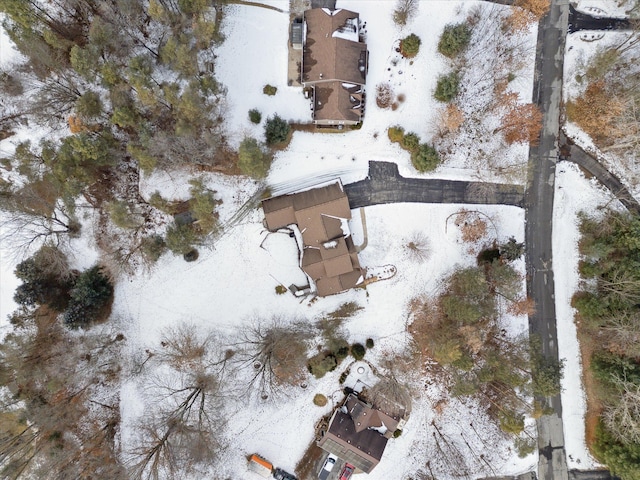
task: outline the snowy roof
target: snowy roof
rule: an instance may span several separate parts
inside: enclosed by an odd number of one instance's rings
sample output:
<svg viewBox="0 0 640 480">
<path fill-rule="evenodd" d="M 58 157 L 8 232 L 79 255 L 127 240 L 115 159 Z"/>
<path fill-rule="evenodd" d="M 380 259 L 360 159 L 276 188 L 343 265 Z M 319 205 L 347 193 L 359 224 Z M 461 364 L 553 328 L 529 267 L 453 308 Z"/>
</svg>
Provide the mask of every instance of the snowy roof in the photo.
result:
<svg viewBox="0 0 640 480">
<path fill-rule="evenodd" d="M 352 288 L 362 282 L 363 272 L 360 266 L 352 239 L 346 235 L 343 226 L 344 222 L 352 217 L 348 199 L 339 181 L 331 184 L 297 193 L 278 196 L 263 201 L 263 207 L 267 228 L 272 231 L 295 224 L 301 232 L 302 240 L 302 252 L 301 267 L 311 280 L 315 282 L 318 296 L 326 296 Z"/>
<path fill-rule="evenodd" d="M 364 85 L 366 76 L 366 63 L 367 45 L 358 41 L 359 15 L 355 12 L 347 10 L 336 10 L 328 14 L 326 9 L 316 8 L 304 12 L 304 17 L 307 27 L 307 32 L 302 63 L 303 67 L 302 80 L 304 84 L 334 80 Z"/>
<path fill-rule="evenodd" d="M 399 421 L 373 408 L 360 400 L 354 395 L 350 393 L 345 400 L 343 406 L 334 412 L 328 430 L 318 443 L 323 449 L 336 455 L 368 473 L 378 464 L 386 447 L 389 436 L 382 433 L 383 432 L 391 434 L 396 428 Z"/>
</svg>

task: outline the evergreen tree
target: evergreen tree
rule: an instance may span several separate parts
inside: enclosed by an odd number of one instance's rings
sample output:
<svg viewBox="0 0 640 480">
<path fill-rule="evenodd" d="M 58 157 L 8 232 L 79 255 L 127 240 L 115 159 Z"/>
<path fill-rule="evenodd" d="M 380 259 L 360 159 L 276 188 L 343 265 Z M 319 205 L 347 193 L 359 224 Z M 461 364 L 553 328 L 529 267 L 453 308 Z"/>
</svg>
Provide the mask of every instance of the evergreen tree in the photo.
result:
<svg viewBox="0 0 640 480">
<path fill-rule="evenodd" d="M 269 170 L 271 162 L 271 156 L 262 150 L 256 139 L 247 136 L 241 143 L 239 149 L 238 168 L 245 174 L 255 178 L 262 178 L 266 176 Z"/>
<path fill-rule="evenodd" d="M 276 114 L 272 117 L 268 118 L 265 125 L 265 136 L 267 145 L 271 145 L 283 142 L 286 140 L 290 130 L 290 126 L 287 121 L 286 121 Z"/>
<path fill-rule="evenodd" d="M 64 315 L 64 320 L 65 324 L 73 328 L 88 326 L 93 321 L 98 320 L 103 310 L 111 301 L 113 297 L 113 287 L 109 279 L 104 272 L 103 268 L 96 265 L 79 275 L 70 294 L 71 297 L 68 308 Z"/>
<path fill-rule="evenodd" d="M 438 51 L 442 54 L 450 58 L 454 58 L 464 51 L 468 45 L 471 39 L 471 29 L 468 24 L 464 23 L 452 24 L 446 25 L 438 43 Z"/>
</svg>

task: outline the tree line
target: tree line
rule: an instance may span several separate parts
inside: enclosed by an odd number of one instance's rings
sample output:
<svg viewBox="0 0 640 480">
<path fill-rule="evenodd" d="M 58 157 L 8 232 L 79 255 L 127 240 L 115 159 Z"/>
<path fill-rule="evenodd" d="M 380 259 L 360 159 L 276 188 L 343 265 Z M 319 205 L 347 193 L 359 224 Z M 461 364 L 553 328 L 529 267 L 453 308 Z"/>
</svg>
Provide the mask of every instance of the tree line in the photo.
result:
<svg viewBox="0 0 640 480">
<path fill-rule="evenodd" d="M 575 294 L 572 302 L 578 313 L 579 327 L 592 349 L 591 357 L 587 359 L 596 387 L 592 393 L 597 407 L 598 422 L 595 432 L 588 432 L 588 437 L 592 439 L 591 448 L 597 459 L 608 465 L 612 472 L 625 480 L 640 479 L 640 414 L 638 393 L 640 386 L 640 272 L 640 218 L 631 214 L 609 211 L 600 218 L 581 216 L 580 230 L 582 235 L 579 246 L 582 257 L 579 268 L 583 281 L 581 289 Z"/>
</svg>

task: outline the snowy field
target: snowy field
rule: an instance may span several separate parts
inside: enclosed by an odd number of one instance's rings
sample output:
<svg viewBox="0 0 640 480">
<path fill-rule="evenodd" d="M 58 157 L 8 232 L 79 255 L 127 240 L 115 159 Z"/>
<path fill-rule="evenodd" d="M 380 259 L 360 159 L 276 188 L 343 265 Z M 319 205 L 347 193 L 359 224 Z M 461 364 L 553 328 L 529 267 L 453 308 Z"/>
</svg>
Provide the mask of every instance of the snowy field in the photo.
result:
<svg viewBox="0 0 640 480">
<path fill-rule="evenodd" d="M 363 267 L 394 265 L 399 273 L 391 279 L 311 303 L 275 293 L 275 285 L 300 282 L 293 241 L 282 234 L 268 234 L 262 226 L 262 210 L 254 210 L 212 246 L 201 249 L 198 261 L 186 264 L 182 258 L 165 254 L 151 272 L 143 271 L 117 282 L 112 321 L 125 331 L 129 359 L 157 347 L 162 329 L 187 321 L 220 337 L 232 335 L 253 320 L 278 314 L 286 318 L 316 319 L 347 301 L 354 301 L 365 308 L 346 322 L 350 342 L 374 338 L 376 346 L 366 357 L 371 363 L 406 346 L 407 303 L 416 296 L 437 294 L 443 278 L 455 268 L 474 264 L 478 247 L 461 243 L 457 229 L 447 218 L 462 206 L 398 204 L 364 208 L 368 245 L 359 256 Z M 340 176 L 345 183 L 364 178 L 369 159 L 397 162 L 404 176 L 419 176 L 410 164 L 408 153 L 388 141 L 385 128 L 398 123 L 429 141 L 435 132 L 433 112 L 438 108 L 432 97 L 437 75 L 446 71 L 445 61 L 434 52 L 443 25 L 462 20 L 475 2 L 421 2 L 417 17 L 401 31 L 391 22 L 392 1 L 340 0 L 338 6 L 358 11 L 367 24 L 370 67 L 367 83 L 371 92 L 378 82 L 392 81 L 396 93 L 404 93 L 408 99 L 395 111 L 377 109 L 373 94 L 369 96 L 365 121 L 362 129 L 341 134 L 295 133 L 289 147 L 277 155 L 268 179 L 276 191 L 289 191 L 313 178 L 320 180 Z M 265 118 L 275 113 L 294 121 L 309 121 L 310 109 L 299 88 L 286 86 L 288 13 L 238 5 L 232 6 L 225 20 L 225 43 L 217 49 L 216 77 L 227 87 L 227 125 L 232 142 L 237 145 L 246 134 L 261 138 L 263 125 L 255 126 L 248 120 L 248 109 L 259 108 Z M 469 446 L 461 463 L 487 475 L 508 475 L 536 469 L 537 455 L 519 459 L 508 440 L 471 404 L 449 399 L 435 385 L 428 385 L 414 401 L 413 412 L 400 438 L 390 441 L 380 464 L 370 475 L 353 476 L 375 480 L 399 479 L 423 467 L 430 459 L 439 478 L 452 478 L 433 441 L 431 422 L 435 421 L 450 438 L 462 436 Z M 259 453 L 277 465 L 291 471 L 312 439 L 314 423 L 341 399 L 338 377 L 349 361 L 320 380 L 308 379 L 308 388 L 291 392 L 287 405 L 242 398 L 228 406 L 234 419 L 224 430 L 227 446 L 222 467 L 215 473 L 253 479 L 244 469 L 246 454 Z M 609 200 L 608 194 L 586 179 L 571 165 L 560 164 L 557 183 L 554 237 L 555 272 L 561 358 L 567 358 L 563 397 L 567 453 L 570 467 L 585 468 L 594 464 L 584 445 L 584 403 L 580 379 L 581 372 L 570 298 L 577 285 L 576 212 L 583 208 L 593 209 Z M 219 209 L 223 224 L 259 187 L 250 180 L 208 175 L 206 181 L 224 200 Z M 124 383 L 121 394 L 122 448 L 130 448 L 136 420 L 145 411 L 143 379 L 133 378 Z M 512 236 L 522 242 L 524 233 L 524 210 L 502 206 L 472 207 L 490 216 L 496 226 L 487 232 L 486 244 Z M 142 179 L 141 190 L 144 197 L 158 190 L 171 199 L 186 198 L 189 177 L 183 172 L 158 173 Z M 0 315 L 3 321 L 14 306 L 11 300 L 16 281 L 11 272 L 16 264 L 0 246 Z M 92 218 L 85 218 L 82 239 L 67 246 L 74 268 L 90 266 L 98 257 L 90 238 Z M 413 64 L 393 62 L 397 40 L 413 32 L 422 37 L 421 51 Z M 426 176 L 455 179 L 477 179 L 479 172 L 462 158 L 456 158 Z M 427 237 L 431 253 L 424 263 L 411 262 L 404 247 L 417 231 Z M 356 245 L 364 241 L 361 210 L 354 210 L 352 224 Z M 504 327 L 515 334 L 528 330 L 526 317 L 511 318 Z M 0 65 L 10 60 L 7 38 L 0 34 Z M 322 409 L 311 404 L 314 393 L 327 394 L 330 403 Z M 530 99 L 531 78 L 518 84 L 522 98 Z M 261 94 L 265 83 L 279 87 L 274 97 Z M 0 154 L 11 154 L 11 142 L 0 142 Z M 287 10 L 287 1 L 264 2 Z M 483 453 L 490 469 L 476 456 Z M 524 274 L 522 261 L 516 267 Z M 471 422 L 480 433 L 469 429 Z"/>
<path fill-rule="evenodd" d="M 365 208 L 368 244 L 359 257 L 364 267 L 394 265 L 399 273 L 389 280 L 313 302 L 275 293 L 276 285 L 298 283 L 300 276 L 293 240 L 282 234 L 270 234 L 263 228 L 261 210 L 254 211 L 191 264 L 166 254 L 150 275 L 139 274 L 117 286 L 113 316 L 126 329 L 131 357 L 156 347 L 163 328 L 185 321 L 218 335 L 230 336 L 256 319 L 276 314 L 286 319 L 302 318 L 312 321 L 350 300 L 365 308 L 345 324 L 350 342 L 361 342 L 370 337 L 377 345 L 366 357 L 370 362 L 404 348 L 407 342 L 408 303 L 413 297 L 438 294 L 442 279 L 459 266 L 474 265 L 478 248 L 461 243 L 457 229 L 449 217 L 462 206 L 398 204 Z M 391 21 L 392 2 L 354 1 L 337 5 L 356 10 L 367 25 L 370 66 L 367 82 L 371 91 L 378 82 L 392 81 L 396 93 L 404 93 L 407 99 L 397 111 L 379 110 L 370 94 L 363 129 L 335 134 L 296 132 L 289 147 L 277 155 L 267 181 L 278 194 L 338 176 L 346 183 L 365 178 L 369 159 L 398 162 L 402 175 L 419 176 L 411 166 L 408 153 L 387 141 L 386 127 L 398 123 L 428 141 L 434 133 L 434 116 L 437 106 L 431 95 L 438 74 L 445 71 L 444 60 L 435 53 L 438 36 L 445 24 L 462 20 L 473 3 L 444 2 L 421 4 L 417 18 L 401 32 Z M 310 107 L 298 88 L 286 86 L 286 71 L 288 14 L 252 7 L 235 5 L 227 16 L 224 31 L 226 42 L 216 50 L 219 64 L 215 73 L 228 90 L 227 126 L 232 140 L 237 143 L 247 134 L 261 139 L 263 127 L 251 125 L 246 112 L 257 107 L 265 118 L 276 113 L 292 121 L 310 121 Z M 439 476 L 451 475 L 451 464 L 438 453 L 432 434 L 432 420 L 461 445 L 459 472 L 515 474 L 535 468 L 537 456 L 518 459 L 511 442 L 472 404 L 451 400 L 433 385 L 416 397 L 413 412 L 399 439 L 390 441 L 381 464 L 367 477 L 373 480 L 399 479 L 423 467 L 430 459 Z M 291 472 L 312 439 L 315 422 L 341 399 L 341 388 L 337 380 L 347 363 L 320 380 L 308 379 L 308 389 L 290 392 L 287 404 L 250 399 L 228 407 L 236 412 L 227 432 L 228 445 L 223 464 L 235 473 L 248 454 L 258 453 Z M 514 207 L 475 207 L 491 217 L 496 227 L 490 229 L 484 242 L 503 241 L 512 236 L 522 242 L 524 231 L 524 211 Z M 122 389 L 123 446 L 127 447 L 136 417 L 144 411 L 141 380 L 129 381 Z M 178 174 L 155 174 L 141 183 L 143 196 L 157 189 L 170 198 L 184 198 L 188 191 L 187 180 Z M 220 219 L 223 223 L 252 191 L 251 183 L 243 183 L 243 189 L 208 178 L 223 200 Z M 397 40 L 414 31 L 422 38 L 421 52 L 411 66 L 408 62 L 392 64 Z M 404 247 L 418 231 L 428 239 L 430 258 L 422 264 L 411 261 Z M 456 179 L 477 179 L 477 172 L 462 161 L 441 167 L 429 176 Z M 352 222 L 356 245 L 363 242 L 362 212 L 355 209 Z M 510 318 L 505 328 L 514 334 L 527 331 L 526 317 Z M 316 392 L 332 399 L 326 408 L 314 407 L 311 401 Z M 265 83 L 279 87 L 274 97 L 261 94 Z M 472 452 L 485 454 L 491 470 Z M 471 448 L 463 446 L 461 431 Z M 242 56 L 242 62 L 224 60 Z M 516 267 L 524 275 L 522 261 Z M 522 82 L 525 91 L 531 82 Z M 473 422 L 478 434 L 469 427 Z"/>
</svg>

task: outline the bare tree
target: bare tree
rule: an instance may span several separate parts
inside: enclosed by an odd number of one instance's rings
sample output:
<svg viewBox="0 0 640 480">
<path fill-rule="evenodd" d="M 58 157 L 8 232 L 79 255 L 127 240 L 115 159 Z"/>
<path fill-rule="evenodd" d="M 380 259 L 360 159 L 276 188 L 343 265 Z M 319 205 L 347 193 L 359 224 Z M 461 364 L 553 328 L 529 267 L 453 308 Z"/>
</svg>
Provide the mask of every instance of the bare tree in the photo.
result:
<svg viewBox="0 0 640 480">
<path fill-rule="evenodd" d="M 404 418 L 408 416 L 411 412 L 412 400 L 409 387 L 405 383 L 400 381 L 392 372 L 391 374 L 380 379 L 367 393 L 368 400 L 377 408 L 388 414 Z"/>
<path fill-rule="evenodd" d="M 40 478 L 124 478 L 124 473 L 115 449 L 114 440 L 119 420 L 118 392 L 114 386 L 118 379 L 119 342 L 125 337 L 114 334 L 107 329 L 71 336 L 56 320 L 56 315 L 42 307 L 18 329 L 6 337 L 0 347 L 0 373 L 5 390 L 0 401 L 0 406 L 7 415 L 0 424 L 0 473 L 3 478 L 19 478 L 25 476 Z"/>
<path fill-rule="evenodd" d="M 640 443 L 640 385 L 625 380 L 621 378 L 613 378 L 614 382 L 621 391 L 620 397 L 616 399 L 604 409 L 602 418 L 608 430 L 620 441 L 626 444 L 635 444 Z"/>
<path fill-rule="evenodd" d="M 220 382 L 217 374 L 200 370 L 195 373 L 179 376 L 180 380 L 176 383 L 163 378 L 161 382 L 156 384 L 156 390 L 161 393 L 158 402 L 139 422 L 140 444 L 132 451 L 130 473 L 132 478 L 161 478 L 167 475 L 171 478 L 185 478 L 194 474 L 198 467 L 213 461 L 221 448 L 217 433 L 223 424 L 220 418 Z"/>
<path fill-rule="evenodd" d="M 160 347 L 157 352 L 148 352 L 148 360 L 152 358 L 155 371 L 148 378 L 145 390 L 148 398 L 145 414 L 139 419 L 138 443 L 129 453 L 129 473 L 132 478 L 193 478 L 201 475 L 199 471 L 214 460 L 222 449 L 219 432 L 225 422 L 222 414 L 225 396 L 225 369 L 228 361 L 233 355 L 232 351 L 222 351 L 210 335 L 202 334 L 193 324 L 183 323 L 176 327 L 165 329 L 162 334 Z"/>
<path fill-rule="evenodd" d="M 393 13 L 393 20 L 397 25 L 404 26 L 414 17 L 418 10 L 419 5 L 418 0 L 397 0 L 396 7 Z"/>
<path fill-rule="evenodd" d="M 280 393 L 287 386 L 299 385 L 306 376 L 307 341 L 310 337 L 310 332 L 305 323 L 296 321 L 285 324 L 283 320 L 278 318 L 273 318 L 267 321 L 257 320 L 250 326 L 242 330 L 239 335 L 240 339 L 236 344 L 240 349 L 237 360 L 239 367 L 243 370 L 249 371 L 249 378 L 247 382 L 247 388 L 256 390 L 263 398 Z"/>
<path fill-rule="evenodd" d="M 429 259 L 431 252 L 427 236 L 422 231 L 415 231 L 410 236 L 407 243 L 404 245 L 404 249 L 411 260 L 416 262 L 421 263 Z"/>
</svg>

